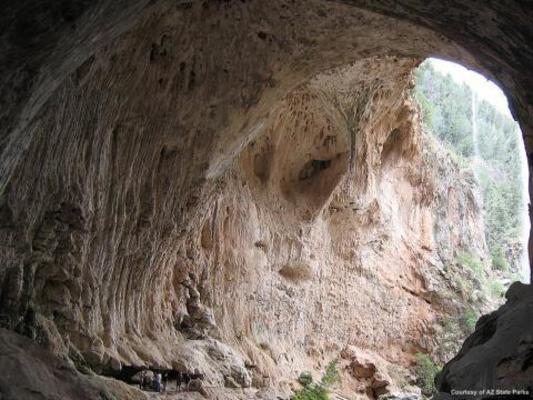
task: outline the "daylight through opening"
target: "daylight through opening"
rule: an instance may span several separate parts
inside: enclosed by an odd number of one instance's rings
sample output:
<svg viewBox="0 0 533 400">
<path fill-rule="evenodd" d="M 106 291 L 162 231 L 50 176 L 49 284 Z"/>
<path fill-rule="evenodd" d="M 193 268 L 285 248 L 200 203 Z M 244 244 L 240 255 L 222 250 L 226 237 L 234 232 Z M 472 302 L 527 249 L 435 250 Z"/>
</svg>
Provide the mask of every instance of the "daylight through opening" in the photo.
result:
<svg viewBox="0 0 533 400">
<path fill-rule="evenodd" d="M 440 162 L 435 165 L 441 177 L 449 176 L 458 181 L 460 190 L 452 185 L 445 195 L 448 206 L 447 224 L 434 226 L 434 235 L 439 245 L 437 250 L 447 282 L 453 289 L 451 296 L 459 307 L 444 307 L 442 315 L 436 320 L 435 337 L 438 344 L 432 351 L 418 353 L 416 367 L 419 382 L 427 395 L 432 392 L 435 378 L 441 364 L 449 361 L 460 349 L 461 344 L 473 331 L 480 315 L 486 314 L 504 303 L 504 294 L 514 281 L 529 283 L 530 275 L 528 244 L 530 225 L 528 210 L 529 197 L 528 188 L 529 173 L 522 135 L 519 126 L 510 113 L 505 95 L 494 83 L 458 64 L 430 57 L 414 71 L 415 84 L 413 96 L 421 112 L 424 142 L 437 159 L 444 157 L 449 163 Z"/>
<path fill-rule="evenodd" d="M 473 174 L 482 203 L 484 216 L 484 229 L 488 253 L 486 258 L 492 270 L 500 272 L 499 277 L 504 287 L 511 281 L 517 280 L 526 283 L 530 282 L 530 271 L 527 242 L 529 238 L 530 224 L 528 212 L 529 196 L 528 189 L 529 173 L 522 133 L 518 124 L 511 115 L 506 96 L 497 85 L 481 75 L 462 66 L 448 61 L 433 58 L 425 61 L 415 72 L 415 97 L 421 108 L 426 133 L 438 141 L 464 172 Z"/>
</svg>

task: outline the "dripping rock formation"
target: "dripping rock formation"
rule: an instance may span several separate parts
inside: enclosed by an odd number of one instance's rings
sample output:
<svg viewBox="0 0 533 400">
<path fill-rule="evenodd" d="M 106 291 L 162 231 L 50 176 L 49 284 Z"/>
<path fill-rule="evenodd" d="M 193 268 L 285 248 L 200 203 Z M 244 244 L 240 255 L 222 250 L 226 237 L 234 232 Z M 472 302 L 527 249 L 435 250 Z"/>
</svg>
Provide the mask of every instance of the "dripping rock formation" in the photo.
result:
<svg viewBox="0 0 533 400">
<path fill-rule="evenodd" d="M 201 369 L 208 384 L 207 397 L 251 398 L 289 397 L 299 372 L 309 370 L 318 373 L 333 358 L 339 359 L 343 395 L 365 398 L 408 390 L 414 353 L 423 350 L 445 361 L 438 337 L 439 319 L 464 310 L 460 291 L 450 283 L 449 275 L 466 273 L 453 266 L 454 248 L 468 246 L 486 254 L 481 210 L 474 181 L 443 156 L 441 149 L 422 134 L 417 110 L 409 98 L 411 70 L 430 53 L 463 62 L 499 81 L 509 92 L 513 109 L 522 124 L 529 155 L 533 121 L 531 117 L 531 10 L 527 5 L 445 1 L 442 6 L 416 1 L 171 1 L 21 2 L 8 0 L 0 24 L 0 319 L 0 366 L 9 373 L 0 378 L 0 397 L 8 399 L 41 398 L 145 398 L 143 393 L 105 375 L 118 376 L 125 368 Z M 511 385 L 528 381 L 532 325 L 526 321 L 531 287 L 514 285 L 503 308 L 477 322 L 477 330 L 437 379 L 442 393 L 470 385 Z M 479 373 L 468 368 L 479 364 Z"/>
</svg>

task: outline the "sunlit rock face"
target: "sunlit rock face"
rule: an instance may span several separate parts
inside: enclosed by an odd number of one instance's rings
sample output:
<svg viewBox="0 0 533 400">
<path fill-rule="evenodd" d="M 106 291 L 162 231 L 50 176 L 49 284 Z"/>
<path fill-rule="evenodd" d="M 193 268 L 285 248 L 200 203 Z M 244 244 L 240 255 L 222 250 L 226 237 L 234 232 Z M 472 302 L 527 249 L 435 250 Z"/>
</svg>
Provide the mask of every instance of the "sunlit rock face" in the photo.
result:
<svg viewBox="0 0 533 400">
<path fill-rule="evenodd" d="M 121 365 L 155 365 L 179 368 L 202 367 L 210 381 L 218 385 L 259 386 L 282 384 L 282 377 L 321 365 L 349 344 L 379 352 L 385 361 L 407 366 L 416 348 L 434 349 L 435 343 L 424 341 L 442 304 L 452 308 L 439 271 L 439 257 L 450 256 L 445 250 L 466 241 L 483 246 L 475 199 L 455 178 L 452 170 L 438 177 L 427 160 L 440 162 L 421 139 L 416 113 L 406 97 L 410 70 L 427 54 L 438 54 L 489 70 L 514 91 L 515 109 L 524 117 L 530 107 L 517 70 L 510 69 L 505 59 L 491 57 L 492 44 L 478 39 L 476 28 L 468 31 L 468 40 L 453 42 L 427 29 L 336 2 L 317 1 L 283 2 L 77 2 L 69 8 L 45 3 L 35 10 L 20 2 L 8 4 L 2 18 L 2 45 L 0 163 L 0 310 L 2 326 L 28 336 L 58 355 L 83 362 L 100 371 L 118 370 Z M 480 30 L 516 21 L 505 15 L 477 26 Z M 441 21 L 463 21 L 463 14 L 452 16 L 435 12 L 425 19 Z M 434 230 L 443 218 L 451 218 L 456 231 Z"/>
<path fill-rule="evenodd" d="M 45 216 L 34 238 L 32 261 L 33 286 L 24 289 L 24 271 L 12 270 L 8 274 L 9 288 L 22 287 L 19 291 L 7 292 L 4 316 L 8 324 L 57 352 L 106 373 L 124 366 L 152 365 L 192 370 L 200 368 L 214 385 L 237 387 L 282 387 L 300 371 L 318 369 L 326 362 L 347 353 L 347 366 L 359 361 L 362 349 L 373 354 L 373 363 L 380 363 L 381 389 L 396 383 L 389 375 L 393 365 L 407 369 L 419 349 L 437 353 L 434 326 L 442 315 L 461 312 L 460 299 L 444 277 L 456 247 L 477 247 L 484 253 L 483 219 L 473 185 L 427 138 L 423 138 L 417 110 L 409 99 L 410 72 L 418 60 L 389 57 L 373 57 L 321 74 L 289 91 L 254 129 L 258 131 L 217 179 L 202 181 L 206 189 L 184 197 L 190 220 L 176 235 L 164 231 L 169 217 L 157 220 L 168 204 L 155 205 L 159 198 L 172 191 L 174 163 L 183 162 L 179 146 L 166 140 L 159 153 L 156 169 L 148 172 L 151 183 L 135 192 L 127 185 L 123 200 L 107 199 L 118 212 L 102 216 L 97 207 L 85 209 L 82 203 L 62 202 Z M 120 162 L 121 152 L 136 142 L 125 140 L 131 129 L 111 132 L 106 162 L 111 163 L 108 189 L 114 193 L 125 184 L 112 175 L 116 172 L 134 187 L 139 176 L 130 173 L 131 162 Z M 100 216 L 112 227 L 107 245 L 93 237 L 95 250 L 89 251 L 90 223 Z M 344 391 L 366 397 L 374 381 L 347 374 Z M 113 256 L 111 278 L 93 273 L 108 258 L 97 249 L 106 246 Z M 28 297 L 26 316 L 18 319 L 14 313 L 24 295 Z M 118 228 L 128 240 L 115 249 L 112 244 Z M 110 297 L 119 308 L 112 310 L 101 298 Z M 151 259 L 165 256 L 164 265 L 150 264 Z M 131 151 L 145 151 L 149 142 Z M 108 233 L 100 231 L 91 235 L 107 237 Z"/>
<path fill-rule="evenodd" d="M 226 176 L 212 208 L 193 231 L 182 257 L 190 259 L 189 279 L 196 283 L 206 303 L 211 305 L 223 340 L 250 358 L 258 373 L 277 384 L 295 372 L 312 369 L 340 356 L 347 347 L 369 350 L 384 366 L 380 373 L 387 377 L 393 366 L 408 368 L 416 351 L 425 350 L 440 356 L 434 328 L 440 317 L 463 311 L 461 298 L 449 281 L 455 249 L 465 247 L 486 253 L 481 209 L 471 177 L 464 176 L 433 143 L 422 137 L 416 109 L 408 99 L 409 71 L 417 62 L 387 57 L 369 59 L 318 76 L 289 93 L 277 107 L 264 125 L 262 134 L 248 144 Z M 352 380 L 347 375 L 345 382 L 346 395 L 369 393 L 360 378 Z M 392 79 L 386 78 L 401 70 L 406 72 Z M 202 267 L 191 277 L 193 266 Z"/>
</svg>

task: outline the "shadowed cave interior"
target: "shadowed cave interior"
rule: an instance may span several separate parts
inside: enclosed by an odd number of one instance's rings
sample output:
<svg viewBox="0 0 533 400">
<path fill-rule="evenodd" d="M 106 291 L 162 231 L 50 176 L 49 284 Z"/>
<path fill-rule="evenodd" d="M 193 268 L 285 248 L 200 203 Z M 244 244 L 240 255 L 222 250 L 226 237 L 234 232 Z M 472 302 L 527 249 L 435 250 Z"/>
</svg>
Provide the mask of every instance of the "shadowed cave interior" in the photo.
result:
<svg viewBox="0 0 533 400">
<path fill-rule="evenodd" d="M 338 1 L 128 1 L 20 2 L 8 0 L 0 17 L 0 336 L 0 398 L 5 399 L 141 399 L 162 397 L 119 381 L 146 367 L 168 372 L 200 370 L 205 377 L 194 389 L 169 398 L 288 399 L 301 387 L 297 375 L 308 370 L 318 380 L 331 360 L 336 359 L 341 380 L 331 398 L 411 398 L 414 383 L 411 371 L 419 352 L 447 361 L 434 383 L 439 398 L 450 398 L 452 391 L 494 389 L 532 391 L 531 285 L 512 283 L 499 309 L 488 308 L 460 349 L 444 349 L 438 327 L 444 314 L 465 314 L 461 291 L 450 285 L 450 276 L 463 273 L 452 261 L 459 246 L 481 247 L 485 239 L 478 225 L 481 212 L 469 179 L 425 137 L 420 107 L 413 101 L 413 72 L 425 58 L 436 56 L 463 64 L 498 83 L 508 96 L 511 110 L 522 130 L 528 161 L 532 150 L 532 7 L 524 2 L 342 0 Z"/>
</svg>

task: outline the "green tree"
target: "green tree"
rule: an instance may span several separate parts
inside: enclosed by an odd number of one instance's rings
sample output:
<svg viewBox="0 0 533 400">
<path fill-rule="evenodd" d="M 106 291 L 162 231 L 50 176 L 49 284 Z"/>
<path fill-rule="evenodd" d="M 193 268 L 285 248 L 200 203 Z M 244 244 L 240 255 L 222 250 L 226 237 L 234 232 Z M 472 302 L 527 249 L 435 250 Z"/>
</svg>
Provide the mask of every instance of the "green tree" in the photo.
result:
<svg viewBox="0 0 533 400">
<path fill-rule="evenodd" d="M 416 362 L 415 371 L 417 378 L 417 382 L 422 390 L 423 394 L 427 396 L 430 396 L 436 392 L 434 381 L 437 374 L 440 371 L 441 367 L 434 362 L 430 355 L 423 353 L 419 352 L 415 354 Z"/>
<path fill-rule="evenodd" d="M 424 127 L 450 150 L 453 158 L 458 160 L 465 159 L 470 161 L 458 163 L 474 168 L 482 190 L 485 213 L 485 236 L 491 253 L 493 268 L 507 273 L 510 260 L 504 251 L 520 240 L 522 218 L 526 205 L 522 196 L 522 172 L 520 156 L 521 134 L 517 123 L 510 117 L 501 113 L 489 102 L 476 100 L 477 149 L 479 154 L 474 154 L 473 131 L 472 93 L 468 85 L 456 83 L 452 78 L 437 71 L 427 60 L 415 72 L 416 83 L 413 95 L 421 107 Z M 515 264 L 512 269 L 516 271 L 519 267 Z"/>
<path fill-rule="evenodd" d="M 340 381 L 340 378 L 337 367 L 337 361 L 333 360 L 328 364 L 320 382 L 314 383 L 310 374 L 308 373 L 302 373 L 298 379 L 303 388 L 295 393 L 291 398 L 291 400 L 329 400 L 331 391 L 333 386 Z"/>
</svg>

